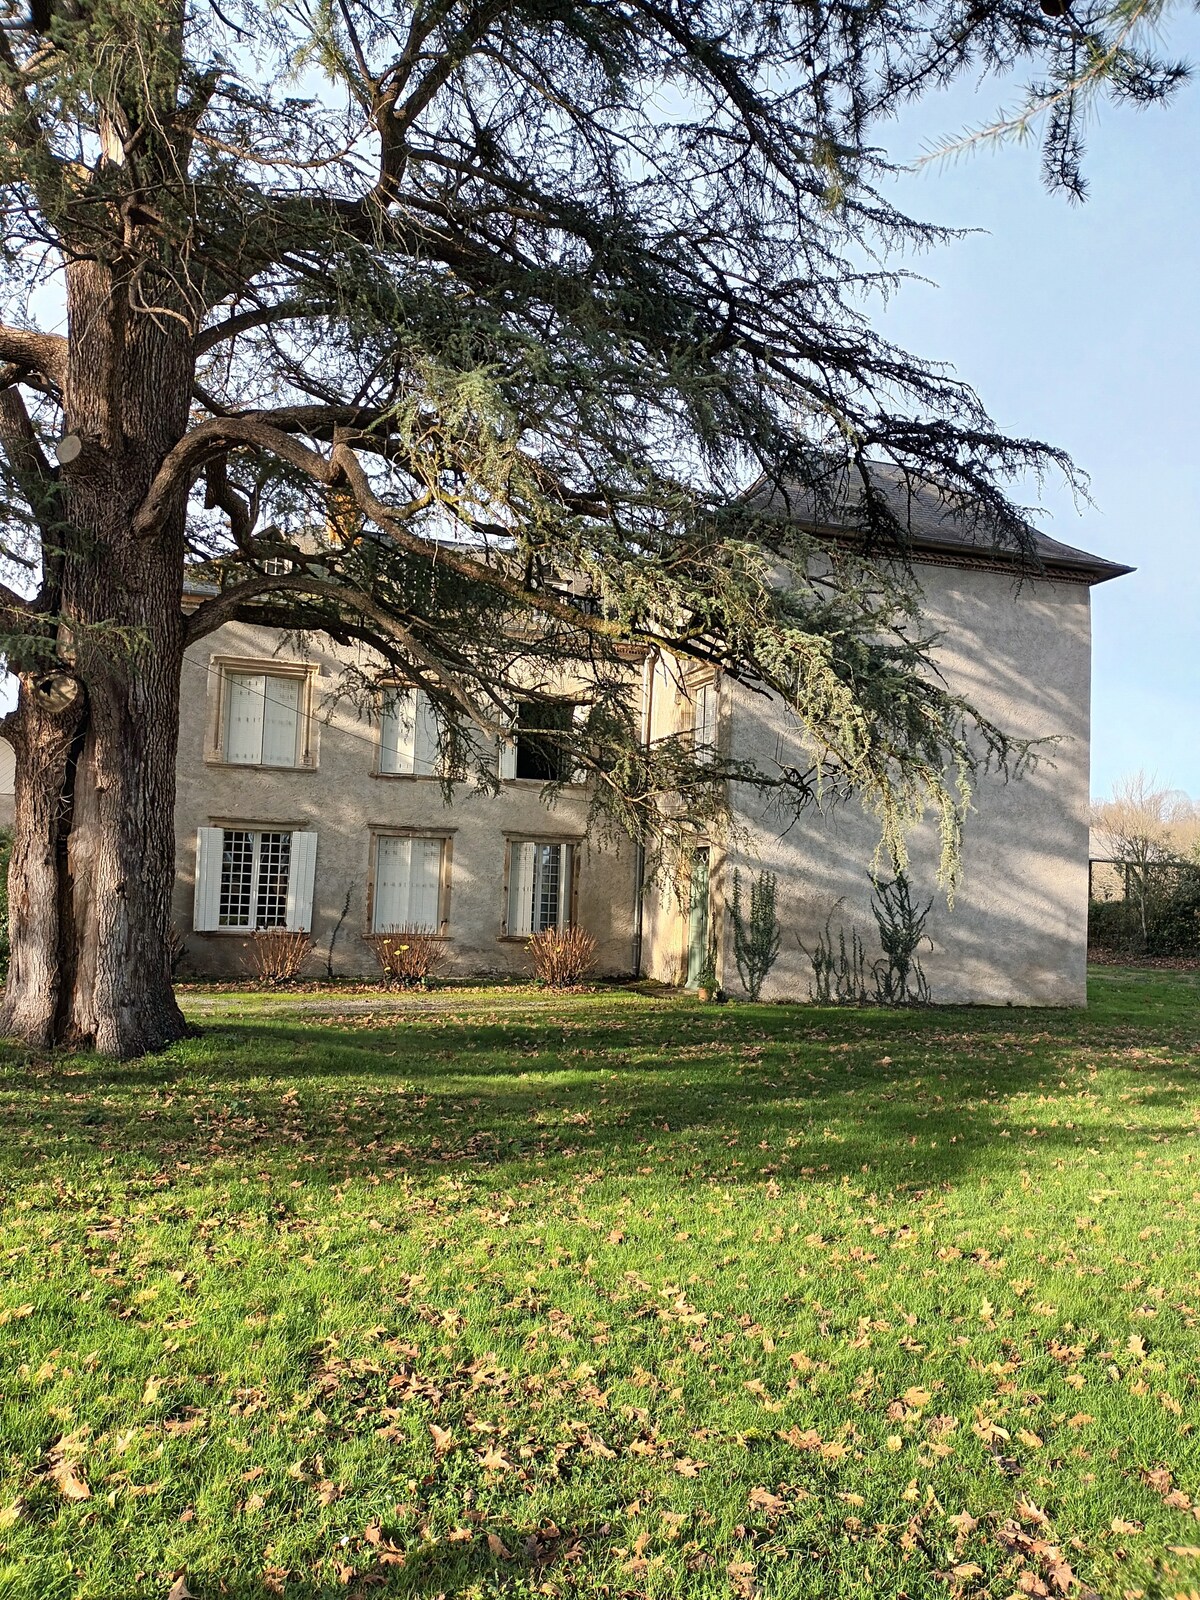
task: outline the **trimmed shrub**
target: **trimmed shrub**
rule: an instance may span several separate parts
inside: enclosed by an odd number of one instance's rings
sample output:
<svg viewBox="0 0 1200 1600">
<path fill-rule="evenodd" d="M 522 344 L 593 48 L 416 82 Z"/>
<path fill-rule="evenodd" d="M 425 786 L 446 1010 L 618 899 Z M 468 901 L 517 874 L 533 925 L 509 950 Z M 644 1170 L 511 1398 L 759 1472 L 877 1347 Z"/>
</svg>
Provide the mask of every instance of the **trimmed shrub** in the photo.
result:
<svg viewBox="0 0 1200 1600">
<path fill-rule="evenodd" d="M 298 977 L 312 948 L 312 941 L 308 933 L 278 928 L 259 928 L 252 933 L 248 942 L 251 968 L 258 980 L 266 985 L 293 981 Z"/>
<path fill-rule="evenodd" d="M 561 929 L 547 929 L 530 937 L 528 949 L 533 970 L 540 981 L 552 988 L 564 988 L 578 984 L 594 970 L 598 953 L 598 945 L 594 937 L 583 928 L 574 926 Z"/>
<path fill-rule="evenodd" d="M 425 983 L 439 973 L 449 957 L 445 943 L 427 930 L 402 925 L 365 936 L 365 941 L 373 951 L 387 980 L 408 988 Z"/>
</svg>

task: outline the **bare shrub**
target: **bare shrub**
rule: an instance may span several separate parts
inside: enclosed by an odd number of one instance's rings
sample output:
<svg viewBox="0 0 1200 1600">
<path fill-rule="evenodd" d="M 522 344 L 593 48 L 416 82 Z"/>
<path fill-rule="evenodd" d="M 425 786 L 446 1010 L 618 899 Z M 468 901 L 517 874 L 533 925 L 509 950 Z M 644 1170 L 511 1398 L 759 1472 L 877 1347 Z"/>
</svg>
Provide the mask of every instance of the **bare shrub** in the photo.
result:
<svg viewBox="0 0 1200 1600">
<path fill-rule="evenodd" d="M 364 936 L 388 980 L 406 987 L 417 985 L 437 976 L 449 958 L 445 943 L 427 930 L 401 925 Z"/>
<path fill-rule="evenodd" d="M 532 936 L 529 942 L 529 955 L 536 976 L 550 988 L 564 988 L 578 983 L 593 971 L 599 950 L 595 938 L 583 928 L 573 926 L 561 929 L 547 929 Z"/>
<path fill-rule="evenodd" d="M 292 981 L 298 977 L 313 946 L 312 939 L 307 932 L 278 928 L 259 928 L 252 933 L 249 940 L 250 963 L 257 980 L 268 985 Z"/>
</svg>

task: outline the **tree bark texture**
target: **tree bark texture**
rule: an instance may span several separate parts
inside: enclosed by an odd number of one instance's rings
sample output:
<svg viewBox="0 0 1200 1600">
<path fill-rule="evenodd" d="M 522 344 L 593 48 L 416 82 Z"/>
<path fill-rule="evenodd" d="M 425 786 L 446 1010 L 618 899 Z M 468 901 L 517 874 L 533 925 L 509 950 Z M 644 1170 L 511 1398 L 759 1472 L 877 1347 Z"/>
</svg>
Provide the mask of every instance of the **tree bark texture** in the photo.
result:
<svg viewBox="0 0 1200 1600">
<path fill-rule="evenodd" d="M 9 882 L 12 955 L 0 1030 L 35 1046 L 71 1044 L 126 1058 L 164 1047 L 187 1032 L 172 990 L 169 955 L 170 903 L 175 871 L 174 805 L 183 627 L 180 605 L 186 502 L 182 492 L 148 532 L 133 533 L 133 518 L 163 457 L 186 429 L 193 367 L 189 332 L 180 318 L 129 313 L 129 285 L 112 265 L 83 260 L 68 267 L 69 365 L 64 398 L 67 430 L 82 441 L 77 457 L 61 468 L 58 541 L 61 549 L 54 666 L 24 663 L 10 732 L 17 758 L 15 835 Z"/>
</svg>

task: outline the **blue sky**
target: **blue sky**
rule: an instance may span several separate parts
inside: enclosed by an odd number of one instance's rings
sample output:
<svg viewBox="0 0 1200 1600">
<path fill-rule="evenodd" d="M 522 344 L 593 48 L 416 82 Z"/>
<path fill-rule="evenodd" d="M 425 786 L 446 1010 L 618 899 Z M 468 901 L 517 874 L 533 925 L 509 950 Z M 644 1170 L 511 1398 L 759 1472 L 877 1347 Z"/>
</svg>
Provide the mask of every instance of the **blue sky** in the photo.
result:
<svg viewBox="0 0 1200 1600">
<path fill-rule="evenodd" d="M 1141 112 L 1105 106 L 1089 137 L 1090 199 L 1079 207 L 1041 186 L 1037 144 L 989 147 L 953 164 L 936 163 L 900 180 L 896 193 L 911 212 L 950 225 L 987 230 L 939 249 L 911 264 L 938 286 L 907 285 L 876 321 L 890 335 L 920 355 L 945 358 L 975 387 L 1004 431 L 1061 444 L 1090 476 L 1093 506 L 1077 510 L 1060 484 L 1047 484 L 1041 526 L 1053 536 L 1138 567 L 1137 573 L 1094 589 L 1093 794 L 1106 794 L 1115 778 L 1143 766 L 1164 783 L 1200 794 L 1200 166 L 1200 72 L 1168 108 Z M 884 130 L 893 160 L 912 161 L 931 140 L 992 120 L 999 107 L 1016 105 L 995 86 L 960 85 Z M 1180 14 L 1167 39 L 1171 52 L 1200 65 L 1200 17 Z"/>
</svg>

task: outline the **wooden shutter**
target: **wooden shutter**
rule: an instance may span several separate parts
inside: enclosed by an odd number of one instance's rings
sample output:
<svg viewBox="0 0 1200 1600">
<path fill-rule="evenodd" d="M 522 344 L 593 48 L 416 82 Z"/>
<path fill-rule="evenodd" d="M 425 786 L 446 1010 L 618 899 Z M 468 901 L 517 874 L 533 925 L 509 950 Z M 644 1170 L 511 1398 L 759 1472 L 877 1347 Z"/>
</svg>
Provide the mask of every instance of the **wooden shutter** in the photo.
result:
<svg viewBox="0 0 1200 1600">
<path fill-rule="evenodd" d="M 294 831 L 291 836 L 286 913 L 286 928 L 291 931 L 311 931 L 317 845 L 317 833 L 313 831 Z"/>
<path fill-rule="evenodd" d="M 710 753 L 714 751 L 716 742 L 716 688 L 714 682 L 709 681 L 700 685 L 694 692 L 694 746 L 697 751 Z"/>
<path fill-rule="evenodd" d="M 197 931 L 213 931 L 219 926 L 219 910 L 224 830 L 220 828 L 202 827 L 197 830 L 197 844 L 193 928 Z"/>
<path fill-rule="evenodd" d="M 227 762 L 239 764 L 260 764 L 262 760 L 265 679 L 263 675 L 229 674 L 227 682 L 227 707 L 224 754 Z"/>
<path fill-rule="evenodd" d="M 300 704 L 302 684 L 300 678 L 268 676 L 265 680 L 262 743 L 262 760 L 264 764 L 276 766 L 296 766 L 297 760 Z"/>
<path fill-rule="evenodd" d="M 415 705 L 412 772 L 416 775 L 434 775 L 439 769 L 438 721 L 433 707 L 425 692 L 418 690 L 415 694 Z"/>
<path fill-rule="evenodd" d="M 558 896 L 558 916 L 557 925 L 559 929 L 564 929 L 570 924 L 571 918 L 570 914 L 572 901 L 574 846 L 564 843 L 560 849 Z"/>
<path fill-rule="evenodd" d="M 381 749 L 380 770 L 385 773 L 411 774 L 414 769 L 415 735 L 414 694 L 412 690 L 398 689 L 389 693 L 385 702 L 381 722 Z"/>
<path fill-rule="evenodd" d="M 536 844 L 527 841 L 515 842 L 510 845 L 509 899 L 507 933 L 514 936 L 528 936 L 532 931 L 536 854 Z"/>
<path fill-rule="evenodd" d="M 517 765 L 517 750 L 516 737 L 512 736 L 499 740 L 499 776 L 502 780 L 515 778 Z"/>
</svg>

